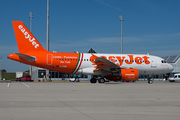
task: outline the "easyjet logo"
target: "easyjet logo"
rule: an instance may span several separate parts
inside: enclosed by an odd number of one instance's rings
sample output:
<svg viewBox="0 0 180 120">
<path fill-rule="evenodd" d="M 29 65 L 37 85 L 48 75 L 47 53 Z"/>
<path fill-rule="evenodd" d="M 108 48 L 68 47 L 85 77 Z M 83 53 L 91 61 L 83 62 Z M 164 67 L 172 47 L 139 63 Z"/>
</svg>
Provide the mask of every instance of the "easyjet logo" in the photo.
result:
<svg viewBox="0 0 180 120">
<path fill-rule="evenodd" d="M 35 42 L 35 38 L 34 37 L 32 38 L 29 33 L 25 30 L 26 29 L 22 27 L 24 26 L 20 25 L 18 27 L 24 35 L 26 39 L 28 39 L 36 49 L 39 47 L 39 46 L 40 45 Z"/>
<path fill-rule="evenodd" d="M 101 57 L 105 57 L 103 58 L 108 59 L 112 62 L 118 65 L 119 66 L 120 66 L 124 63 L 129 64 L 134 64 L 132 63 L 140 64 L 145 63 L 146 64 L 150 64 L 149 59 L 149 57 L 148 56 L 138 57 L 139 56 L 135 57 L 133 56 L 135 55 L 128 55 L 126 56 L 109 56 L 108 58 L 105 56 L 99 56 Z M 98 57 L 92 54 L 91 58 L 89 59 L 95 59 Z M 95 64 L 96 64 L 94 60 L 90 61 Z"/>
</svg>

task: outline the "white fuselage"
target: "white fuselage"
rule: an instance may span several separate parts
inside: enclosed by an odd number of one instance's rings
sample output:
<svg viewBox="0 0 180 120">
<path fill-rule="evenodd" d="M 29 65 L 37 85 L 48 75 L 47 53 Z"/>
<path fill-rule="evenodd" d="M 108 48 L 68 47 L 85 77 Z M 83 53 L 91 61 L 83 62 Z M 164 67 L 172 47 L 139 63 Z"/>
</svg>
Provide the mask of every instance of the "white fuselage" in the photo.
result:
<svg viewBox="0 0 180 120">
<path fill-rule="evenodd" d="M 170 73 L 173 69 L 173 68 L 170 64 L 166 63 L 165 63 L 164 59 L 161 58 L 156 56 L 149 55 L 131 54 L 93 54 L 99 57 L 105 57 L 105 58 L 119 66 L 120 66 L 121 69 L 128 68 L 134 68 L 138 70 L 139 71 L 139 75 L 150 75 L 163 74 Z M 82 74 L 93 74 L 91 75 L 98 74 L 96 75 L 103 74 L 100 72 L 96 72 L 98 73 L 93 72 L 95 65 L 92 64 L 91 55 L 92 54 L 87 53 L 83 53 L 82 62 L 82 63 L 77 73 Z"/>
</svg>

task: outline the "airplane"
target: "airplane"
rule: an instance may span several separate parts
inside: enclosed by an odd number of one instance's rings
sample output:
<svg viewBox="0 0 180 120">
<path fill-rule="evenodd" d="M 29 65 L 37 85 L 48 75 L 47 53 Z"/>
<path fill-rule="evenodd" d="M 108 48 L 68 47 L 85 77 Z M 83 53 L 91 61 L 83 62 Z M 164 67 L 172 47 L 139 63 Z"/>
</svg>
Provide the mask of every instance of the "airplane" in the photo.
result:
<svg viewBox="0 0 180 120">
<path fill-rule="evenodd" d="M 26 64 L 55 71 L 66 73 L 81 74 L 87 75 L 91 75 L 96 76 L 91 78 L 90 82 L 93 83 L 99 82 L 100 83 L 104 83 L 106 79 L 113 81 L 136 81 L 139 75 L 147 75 L 148 83 L 152 84 L 151 76 L 161 74 L 167 74 L 171 72 L 174 68 L 169 64 L 165 62 L 165 60 L 159 57 L 146 54 L 116 54 L 82 53 L 56 53 L 45 50 L 42 46 L 24 24 L 23 22 L 19 21 L 12 21 L 13 26 L 18 47 L 19 53 L 15 53 L 8 55 L 8 58 L 15 61 Z"/>
</svg>

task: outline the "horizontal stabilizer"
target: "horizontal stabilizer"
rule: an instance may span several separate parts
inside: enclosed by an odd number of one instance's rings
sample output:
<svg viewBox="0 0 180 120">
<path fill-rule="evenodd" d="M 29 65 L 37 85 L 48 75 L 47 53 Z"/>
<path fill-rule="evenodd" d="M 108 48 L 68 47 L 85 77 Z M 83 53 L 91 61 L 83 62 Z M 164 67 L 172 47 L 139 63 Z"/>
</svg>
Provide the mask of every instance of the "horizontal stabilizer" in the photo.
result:
<svg viewBox="0 0 180 120">
<path fill-rule="evenodd" d="M 14 53 L 16 54 L 21 58 L 26 60 L 30 62 L 32 62 L 36 60 L 36 58 L 31 56 L 26 55 L 21 53 Z"/>
</svg>

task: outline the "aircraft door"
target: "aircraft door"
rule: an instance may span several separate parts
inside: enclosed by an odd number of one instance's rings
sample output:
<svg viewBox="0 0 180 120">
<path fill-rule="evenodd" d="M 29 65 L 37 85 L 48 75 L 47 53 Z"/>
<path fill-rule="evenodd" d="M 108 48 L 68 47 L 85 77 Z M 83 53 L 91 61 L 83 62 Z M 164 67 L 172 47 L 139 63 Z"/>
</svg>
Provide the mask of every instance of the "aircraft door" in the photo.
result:
<svg viewBox="0 0 180 120">
<path fill-rule="evenodd" d="M 152 68 L 156 68 L 157 66 L 156 59 L 153 57 L 151 60 L 151 66 Z"/>
<path fill-rule="evenodd" d="M 53 63 L 53 55 L 51 54 L 47 54 L 47 65 L 52 65 Z"/>
</svg>

